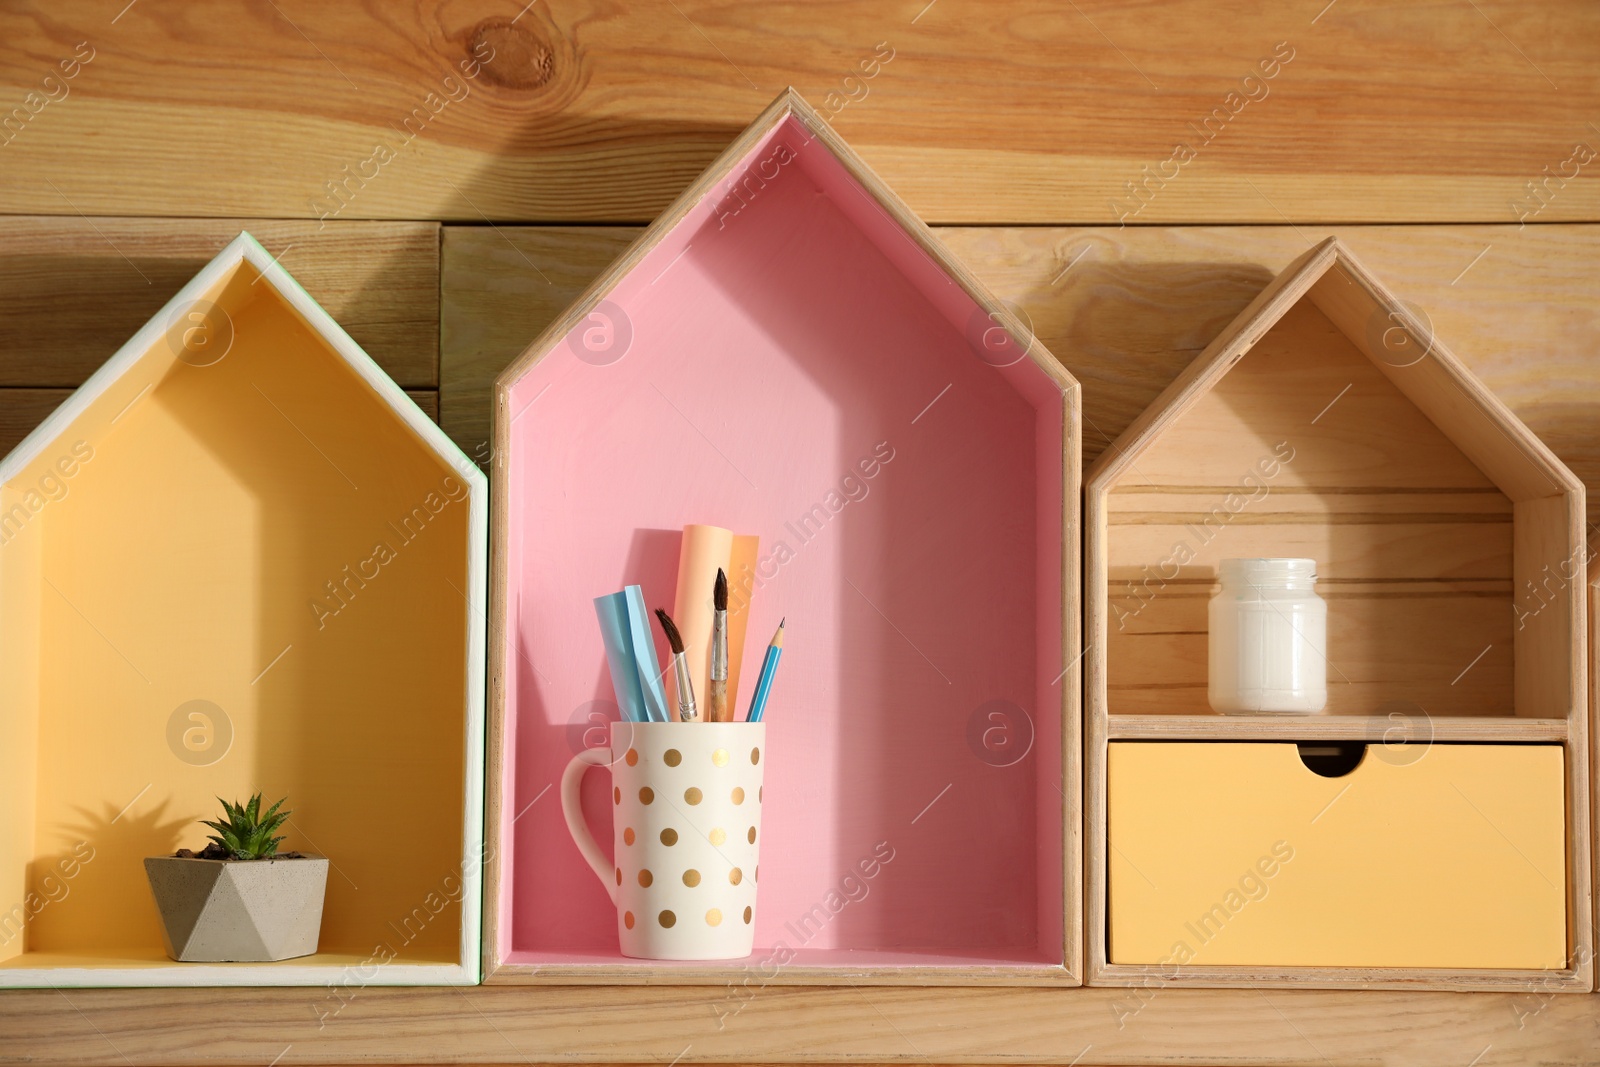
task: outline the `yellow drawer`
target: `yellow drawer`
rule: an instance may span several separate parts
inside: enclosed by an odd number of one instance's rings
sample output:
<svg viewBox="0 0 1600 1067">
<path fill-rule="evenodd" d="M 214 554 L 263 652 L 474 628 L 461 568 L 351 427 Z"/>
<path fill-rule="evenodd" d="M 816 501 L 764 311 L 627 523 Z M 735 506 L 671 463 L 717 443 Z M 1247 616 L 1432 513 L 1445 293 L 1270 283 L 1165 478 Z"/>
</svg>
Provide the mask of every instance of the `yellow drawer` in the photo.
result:
<svg viewBox="0 0 1600 1067">
<path fill-rule="evenodd" d="M 1373 744 L 1353 771 L 1334 779 L 1307 769 L 1294 743 L 1115 742 L 1108 746 L 1109 952 L 1111 963 L 1174 967 L 1224 965 L 1559 969 L 1567 963 L 1562 751 L 1559 746 L 1435 744 L 1415 757 Z"/>
</svg>

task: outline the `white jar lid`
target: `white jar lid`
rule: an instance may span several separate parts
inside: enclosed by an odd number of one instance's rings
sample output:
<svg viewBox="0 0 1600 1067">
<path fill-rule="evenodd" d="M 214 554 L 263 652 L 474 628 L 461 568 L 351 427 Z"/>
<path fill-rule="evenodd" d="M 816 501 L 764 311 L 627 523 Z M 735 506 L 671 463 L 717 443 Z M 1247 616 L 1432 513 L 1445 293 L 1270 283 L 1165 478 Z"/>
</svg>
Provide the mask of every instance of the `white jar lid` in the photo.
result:
<svg viewBox="0 0 1600 1067">
<path fill-rule="evenodd" d="M 1306 558 L 1229 558 L 1221 561 L 1219 567 L 1219 579 L 1225 583 L 1240 582 L 1251 585 L 1286 583 L 1314 583 L 1316 579 L 1316 560 Z"/>
</svg>

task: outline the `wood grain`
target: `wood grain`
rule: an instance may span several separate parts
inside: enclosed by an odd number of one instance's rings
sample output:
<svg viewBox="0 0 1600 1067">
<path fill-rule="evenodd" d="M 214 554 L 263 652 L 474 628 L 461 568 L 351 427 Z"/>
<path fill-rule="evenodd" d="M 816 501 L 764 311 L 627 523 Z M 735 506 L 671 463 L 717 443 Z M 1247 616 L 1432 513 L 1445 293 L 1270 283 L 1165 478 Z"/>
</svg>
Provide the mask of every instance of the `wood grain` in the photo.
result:
<svg viewBox="0 0 1600 1067">
<path fill-rule="evenodd" d="M 440 258 L 440 394 L 441 426 L 472 458 L 487 469 L 490 456 L 493 389 L 496 378 L 556 317 L 567 309 L 607 265 L 623 253 L 642 231 L 632 227 L 448 227 L 442 231 Z"/>
<path fill-rule="evenodd" d="M 14 991 L 0 998 L 0 1063 L 96 1065 L 194 1064 L 449 1063 L 885 1062 L 1140 1064 L 1268 1063 L 1288 1067 L 1354 1064 L 1435 1067 L 1522 1067 L 1526 1064 L 1600 1065 L 1600 1017 L 1592 997 L 1556 994 L 1197 991 L 1152 986 L 1140 989 L 954 989 L 756 988 L 730 1004 L 715 990 L 678 988 L 506 987 L 418 990 L 346 990 L 344 1007 L 329 990 Z"/>
<path fill-rule="evenodd" d="M 1588 571 L 1590 582 L 1588 613 L 1589 661 L 1589 716 L 1586 725 L 1590 748 L 1589 765 L 1591 774 L 1586 784 L 1590 803 L 1590 820 L 1591 834 L 1600 824 L 1600 788 L 1596 788 L 1594 771 L 1600 768 L 1600 551 L 1592 532 L 1588 543 L 1589 559 Z M 1591 857 L 1595 862 L 1595 872 L 1591 882 L 1591 894 L 1593 909 L 1591 930 L 1600 929 L 1600 893 L 1595 893 L 1593 887 L 1600 882 L 1600 841 L 1591 840 Z M 1584 917 L 1576 916 L 1578 922 L 1584 921 Z"/>
<path fill-rule="evenodd" d="M 1329 608 L 1329 713 L 1382 715 L 1379 699 L 1408 698 L 1439 713 L 1559 718 L 1565 721 L 1567 965 L 1563 971 L 1434 971 L 1357 967 L 1183 966 L 1165 978 L 1174 984 L 1303 987 L 1593 990 L 1585 675 L 1587 663 L 1583 606 L 1569 566 L 1583 557 L 1584 486 L 1548 449 L 1348 247 L 1331 237 L 1301 255 L 1272 280 L 1103 452 L 1085 478 L 1087 924 L 1090 984 L 1142 983 L 1149 969 L 1108 964 L 1108 867 L 1114 862 L 1108 774 L 1108 737 L 1118 712 L 1138 712 L 1151 734 L 1179 741 L 1203 718 L 1183 713 L 1159 724 L 1163 700 L 1182 713 L 1203 710 L 1205 593 L 1218 555 L 1240 555 L 1227 510 L 1218 526 L 1172 548 L 1176 516 L 1128 522 L 1128 503 L 1165 496 L 1179 506 L 1244 469 L 1271 443 L 1283 463 L 1259 463 L 1255 483 L 1270 499 L 1241 523 L 1303 521 L 1342 534 L 1350 520 L 1372 526 L 1346 562 L 1319 555 L 1319 577 Z M 1158 580 L 1133 611 L 1156 607 L 1130 629 L 1111 594 L 1124 582 L 1132 598 L 1134 562 Z M 1194 739 L 1258 739 L 1259 722 L 1218 717 Z M 1544 576 L 1550 597 L 1511 627 L 1512 592 Z M 1390 493 L 1402 512 L 1348 513 L 1342 496 Z M 1497 645 L 1514 644 L 1516 675 L 1503 654 L 1481 667 L 1465 692 L 1452 687 Z M 1395 535 L 1443 550 L 1383 561 Z M 1293 461 L 1295 470 L 1275 499 L 1265 483 Z M 1399 321 L 1412 348 L 1392 346 L 1388 327 Z M 1472 559 L 1456 559 L 1464 531 L 1470 533 Z M 1316 543 L 1303 535 L 1285 539 L 1285 552 Z M 1509 504 L 1515 529 L 1499 532 L 1479 519 L 1502 525 Z M 1500 499 L 1451 510 L 1475 493 Z M 1316 425 L 1347 393 L 1353 396 L 1329 421 Z M 1420 518 L 1433 526 L 1413 535 L 1405 527 Z M 1161 589 L 1175 575 L 1182 579 L 1174 593 Z M 1455 663 L 1469 664 L 1447 685 Z M 1505 584 L 1508 546 L 1513 584 Z M 1342 502 L 1317 506 L 1321 494 Z"/>
<path fill-rule="evenodd" d="M 1456 717 L 1435 719 L 1418 714 L 1299 716 L 1270 715 L 1222 717 L 1210 712 L 1191 716 L 1157 715 L 1115 715 L 1108 718 L 1107 739 L 1152 740 L 1176 735 L 1192 739 L 1310 741 L 1324 740 L 1380 742 L 1390 746 L 1439 742 L 1568 742 L 1571 728 L 1566 720 L 1519 717 Z"/>
<path fill-rule="evenodd" d="M 0 22 L 0 115 L 20 106 L 87 40 L 94 57 L 5 138 L 0 198 L 13 212 L 56 213 L 369 218 L 643 222 L 657 215 L 786 84 L 803 92 L 927 221 L 1110 224 L 1136 204 L 1128 185 L 1146 190 L 1137 223 L 1202 222 L 1514 221 L 1537 205 L 1540 222 L 1600 218 L 1600 188 L 1572 153 L 1576 144 L 1599 145 L 1600 69 L 1593 63 L 1600 8 L 1575 0 L 1410 7 L 1352 0 L 1238 7 L 1223 0 L 1156 0 L 1132 6 L 1104 0 L 1049 6 L 1026 0 L 906 0 L 755 4 L 726 0 L 621 5 L 601 0 L 450 0 L 436 5 L 326 4 L 299 0 L 240 6 L 72 3 L 11 7 Z M 475 51 L 490 60 L 469 80 L 460 69 Z M 328 183 L 347 183 L 347 194 L 330 200 Z"/>
<path fill-rule="evenodd" d="M 485 221 L 647 222 L 688 185 L 785 83 L 797 86 L 923 218 L 949 223 L 1052 224 L 1034 229 L 945 229 L 941 235 L 992 289 L 1016 303 L 1086 389 L 1085 457 L 1096 457 L 1271 277 L 1332 225 L 1589 484 L 1600 484 L 1597 228 L 1517 224 L 1600 220 L 1600 184 L 1554 177 L 1579 143 L 1600 144 L 1599 8 L 1573 0 L 1410 6 L 1356 0 L 1280 5 L 1095 0 L 1053 7 L 1020 0 L 754 4 L 715 0 L 627 6 L 598 0 L 451 0 L 430 4 L 96 4 L 12 5 L 0 17 L 0 121 L 87 39 L 96 51 L 61 98 L 0 135 L 0 205 L 55 221 L 0 220 L 0 387 L 0 438 L 25 433 L 235 231 L 238 216 L 298 220 L 248 225 L 275 252 L 309 232 L 283 263 L 421 403 L 435 385 L 446 428 L 485 461 L 492 378 L 632 240 L 636 230 L 489 228 Z M 1594 998 L 1563 995 L 1173 990 L 752 988 L 746 1007 L 719 1025 L 711 992 L 676 988 L 399 990 L 14 991 L 0 997 L 0 1063 L 683 1062 L 947 1062 L 1387 1064 L 1600 1064 L 1600 1014 Z M 1280 40 L 1296 57 L 1172 179 L 1150 182 L 1133 228 L 1114 226 L 1128 182 L 1144 180 Z M 351 178 L 420 106 L 476 47 L 497 57 L 373 177 Z M 352 218 L 463 220 L 445 232 L 441 315 L 437 267 L 410 269 L 398 245 L 431 255 L 422 239 L 346 240 Z M 882 40 L 895 54 L 870 80 L 858 68 Z M 78 214 L 151 216 L 144 225 Z"/>
<path fill-rule="evenodd" d="M 438 317 L 438 224 L 430 222 L 305 223 L 257 219 L 169 219 L 0 217 L 0 386 L 77 387 L 177 292 L 193 275 L 242 230 L 249 230 L 354 339 L 404 388 L 431 389 L 437 387 Z"/>
<path fill-rule="evenodd" d="M 938 234 L 991 290 L 1021 310 L 1040 339 L 1084 385 L 1084 461 L 1091 462 L 1283 267 L 1317 241 L 1336 232 L 1562 460 L 1592 487 L 1600 481 L 1600 361 L 1593 357 L 1600 321 L 1591 265 L 1600 258 L 1600 226 L 1387 226 L 1353 227 L 941 228 Z M 469 452 L 486 449 L 492 380 L 638 233 L 628 228 L 447 227 L 442 238 L 441 355 L 442 425 Z M 1600 517 L 1600 493 L 1589 503 L 1591 523 Z"/>
</svg>

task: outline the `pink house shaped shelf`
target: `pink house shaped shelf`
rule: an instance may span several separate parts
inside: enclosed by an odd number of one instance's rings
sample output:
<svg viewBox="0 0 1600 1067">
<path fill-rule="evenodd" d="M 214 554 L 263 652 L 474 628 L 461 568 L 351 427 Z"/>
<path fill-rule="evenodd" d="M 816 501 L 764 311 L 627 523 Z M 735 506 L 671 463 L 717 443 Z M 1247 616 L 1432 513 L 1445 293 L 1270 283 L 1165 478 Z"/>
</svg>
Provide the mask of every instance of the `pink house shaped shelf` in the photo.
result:
<svg viewBox="0 0 1600 1067">
<path fill-rule="evenodd" d="M 992 297 L 798 96 L 788 91 L 500 378 L 496 392 L 493 685 L 487 967 L 493 981 L 725 982 L 763 967 L 764 981 L 1076 982 L 1079 956 L 1078 799 L 1078 385 L 1005 307 Z M 680 528 L 706 522 L 761 538 L 754 566 L 732 583 L 752 603 L 746 677 L 782 615 L 789 638 L 771 713 L 755 956 L 733 964 L 658 964 L 621 957 L 610 902 L 568 838 L 551 783 L 615 707 L 591 600 L 638 582 L 651 605 L 672 604 Z M 596 772 L 585 784 L 597 801 L 609 787 Z"/>
</svg>

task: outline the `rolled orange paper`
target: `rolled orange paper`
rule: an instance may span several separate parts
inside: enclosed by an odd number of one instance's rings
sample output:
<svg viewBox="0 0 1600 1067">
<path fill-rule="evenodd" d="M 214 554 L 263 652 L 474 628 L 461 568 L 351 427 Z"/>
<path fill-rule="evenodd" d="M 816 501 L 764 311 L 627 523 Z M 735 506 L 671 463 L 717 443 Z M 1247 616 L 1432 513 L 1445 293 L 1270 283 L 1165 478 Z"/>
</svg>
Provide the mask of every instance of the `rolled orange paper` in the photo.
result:
<svg viewBox="0 0 1600 1067">
<path fill-rule="evenodd" d="M 714 586 L 717 570 L 730 571 L 734 539 L 733 531 L 709 525 L 688 525 L 683 528 L 674 607 L 672 617 L 681 634 L 697 702 L 703 715 L 707 708 L 709 685 Z M 676 684 L 669 673 L 668 706 L 676 707 Z M 730 664 L 734 650 L 730 641 Z"/>
<path fill-rule="evenodd" d="M 729 708 L 736 711 L 739 707 L 739 686 L 755 571 L 758 560 L 759 537 L 755 535 L 735 535 L 733 541 L 731 567 L 726 571 L 730 586 L 728 621 L 729 672 L 728 677 Z"/>
</svg>

